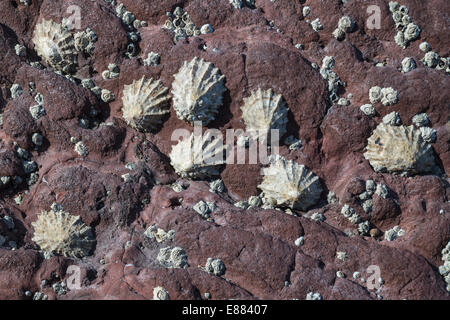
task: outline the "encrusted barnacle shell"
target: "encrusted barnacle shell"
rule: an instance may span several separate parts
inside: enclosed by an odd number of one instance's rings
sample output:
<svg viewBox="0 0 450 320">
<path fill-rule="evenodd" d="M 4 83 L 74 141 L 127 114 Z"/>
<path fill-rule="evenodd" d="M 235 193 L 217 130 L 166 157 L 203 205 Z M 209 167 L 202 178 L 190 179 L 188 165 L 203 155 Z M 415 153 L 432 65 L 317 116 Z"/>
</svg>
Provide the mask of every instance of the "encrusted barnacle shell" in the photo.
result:
<svg viewBox="0 0 450 320">
<path fill-rule="evenodd" d="M 129 125 L 139 131 L 143 131 L 143 132 L 155 130 L 159 124 L 161 124 L 164 116 L 169 113 L 170 103 L 169 105 L 170 97 L 168 93 L 169 90 L 158 80 L 154 80 L 153 78 L 147 79 L 143 76 L 140 80 L 135 80 L 132 84 L 124 86 L 122 99 L 123 103 L 123 116 L 127 123 Z"/>
<path fill-rule="evenodd" d="M 63 29 L 61 25 L 56 23 L 51 20 L 47 20 L 43 19 L 41 23 L 37 24 L 34 31 L 33 41 L 37 54 L 50 66 L 58 70 L 68 73 L 73 73 L 77 62 L 77 55 L 74 43 L 73 35 L 69 32 Z"/>
<path fill-rule="evenodd" d="M 338 28 L 343 31 L 347 33 L 352 32 L 355 26 L 355 23 L 353 19 L 348 16 L 344 16 L 342 17 L 341 17 L 338 23 Z"/>
<path fill-rule="evenodd" d="M 391 106 L 397 103 L 398 101 L 398 95 L 397 91 L 390 87 L 388 88 L 383 88 L 381 91 L 382 97 L 381 101 L 384 106 Z"/>
<path fill-rule="evenodd" d="M 322 192 L 322 188 L 319 181 L 319 178 L 304 166 L 297 163 L 291 160 L 287 161 L 284 157 L 277 155 L 272 156 L 270 166 L 263 169 L 264 176 L 263 181 L 258 187 L 262 192 L 264 203 L 274 200 L 274 205 L 278 207 L 288 207 L 305 211 L 310 207 L 317 203 L 320 198 Z"/>
<path fill-rule="evenodd" d="M 363 154 L 376 172 L 383 172 L 407 174 L 407 175 L 434 172 L 436 169 L 434 156 L 432 148 L 430 144 L 424 141 L 422 137 L 421 131 L 413 126 L 393 126 L 382 123 L 377 126 L 372 135 L 368 140 L 367 151 Z"/>
<path fill-rule="evenodd" d="M 265 141 L 269 140 L 271 129 L 279 130 L 279 136 L 280 138 L 286 133 L 286 129 L 288 108 L 281 95 L 282 94 L 275 94 L 273 89 L 263 90 L 259 87 L 257 91 L 252 91 L 250 97 L 244 99 L 244 106 L 240 107 L 243 113 L 243 119 L 245 123 L 247 132 L 252 136 L 254 140 Z"/>
<path fill-rule="evenodd" d="M 85 225 L 82 221 L 79 216 L 72 215 L 62 210 L 52 210 L 48 211 L 42 211 L 38 218 L 32 225 L 35 231 L 32 240 L 37 243 L 43 252 L 45 257 L 48 258 L 55 254 L 62 255 L 67 257 L 80 258 L 90 255 L 95 245 L 95 239 L 91 228 Z"/>
<path fill-rule="evenodd" d="M 403 59 L 401 65 L 402 63 L 402 72 L 405 73 L 409 72 L 417 67 L 417 66 L 413 58 L 409 57 L 407 57 Z"/>
<path fill-rule="evenodd" d="M 173 103 L 174 108 L 179 119 L 186 121 L 192 124 L 196 121 L 201 121 L 204 126 L 214 119 L 220 108 L 223 103 L 223 93 L 227 90 L 224 84 L 225 76 L 221 74 L 218 68 L 215 68 L 213 64 L 196 57 L 189 62 L 185 61 L 178 73 L 174 75 L 175 80 L 172 85 Z"/>
<path fill-rule="evenodd" d="M 184 178 L 201 179 L 219 175 L 219 167 L 225 163 L 224 153 L 225 151 L 225 147 L 222 140 L 213 136 L 209 132 L 202 136 L 197 136 L 192 133 L 189 137 L 182 140 L 173 146 L 169 156 L 171 160 L 171 164 L 174 168 L 178 175 Z"/>
<path fill-rule="evenodd" d="M 375 104 L 381 101 L 382 97 L 382 88 L 378 86 L 373 86 L 375 87 L 371 87 L 369 91 L 369 99 L 372 104 Z"/>
</svg>

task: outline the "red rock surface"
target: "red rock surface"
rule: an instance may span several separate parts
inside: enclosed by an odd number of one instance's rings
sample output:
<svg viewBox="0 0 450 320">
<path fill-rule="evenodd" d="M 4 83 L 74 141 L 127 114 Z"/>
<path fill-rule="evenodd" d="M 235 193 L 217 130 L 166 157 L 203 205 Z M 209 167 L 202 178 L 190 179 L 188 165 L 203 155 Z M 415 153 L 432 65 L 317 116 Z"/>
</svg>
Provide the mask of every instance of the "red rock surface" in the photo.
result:
<svg viewBox="0 0 450 320">
<path fill-rule="evenodd" d="M 256 0 L 256 8 L 234 9 L 227 0 L 117 0 L 149 26 L 140 28 L 140 54 L 132 59 L 125 58 L 127 31 L 112 7 L 103 0 L 32 0 L 30 6 L 14 1 L 0 1 L 0 112 L 4 116 L 0 131 L 0 176 L 18 176 L 24 178 L 22 184 L 0 188 L 0 217 L 11 216 L 15 224 L 13 231 L 0 219 L 0 235 L 8 239 L 0 249 L 0 299 L 32 299 L 26 292 L 41 292 L 51 299 L 153 299 L 153 289 L 160 285 L 167 290 L 171 299 L 204 299 L 207 292 L 215 299 L 305 299 L 308 292 L 318 292 L 326 299 L 450 299 L 444 279 L 439 273 L 442 249 L 450 239 L 449 169 L 450 165 L 450 81 L 446 72 L 428 68 L 419 62 L 423 55 L 418 45 L 426 40 L 441 57 L 448 57 L 450 48 L 447 14 L 450 10 L 448 0 L 413 1 L 401 0 L 409 9 L 409 14 L 422 29 L 421 36 L 404 50 L 394 42 L 395 30 L 386 0 L 372 0 L 381 10 L 381 29 L 371 30 L 365 25 L 367 1 Z M 272 88 L 283 96 L 289 108 L 287 134 L 301 139 L 303 147 L 293 152 L 285 145 L 279 146 L 282 155 L 306 166 L 319 176 L 325 190 L 318 205 L 308 212 L 295 211 L 296 216 L 281 211 L 258 208 L 243 210 L 234 206 L 234 202 L 259 194 L 261 164 L 227 164 L 220 173 L 227 190 L 220 194 L 210 192 L 208 182 L 182 180 L 186 188 L 178 194 L 169 186 L 178 179 L 168 160 L 173 130 L 180 128 L 192 130 L 190 125 L 178 119 L 173 108 L 159 131 L 145 134 L 134 131 L 122 118 L 122 89 L 143 75 L 159 79 L 170 89 L 174 75 L 184 62 L 197 56 L 213 63 L 225 75 L 227 91 L 220 114 L 208 127 L 221 130 L 245 128 L 240 107 L 252 90 Z M 393 111 L 398 112 L 404 124 L 409 125 L 414 114 L 426 112 L 438 136 L 433 148 L 443 174 L 408 177 L 375 172 L 363 155 L 368 138 L 383 116 Z M 38 59 L 32 40 L 34 27 L 43 18 L 60 22 L 71 15 L 67 10 L 72 4 L 81 8 L 81 31 L 90 28 L 98 35 L 93 57 L 79 56 L 77 78 L 93 78 L 98 86 L 111 90 L 117 98 L 110 103 L 104 103 L 88 90 L 47 68 L 39 70 L 28 64 Z M 56 256 L 44 260 L 32 239 L 34 231 L 32 225 L 41 211 L 48 210 L 55 201 L 94 229 L 97 242 L 93 254 L 80 260 Z M 211 24 L 215 32 L 173 43 L 171 32 L 161 28 L 167 18 L 166 12 L 182 6 L 196 25 Z M 328 85 L 312 64 L 321 65 L 323 56 L 334 56 L 336 61 L 334 70 L 347 85 L 339 96 L 353 95 L 348 106 L 333 105 L 329 100 Z M 390 107 L 376 106 L 377 116 L 369 119 L 358 107 L 368 102 L 368 91 L 374 85 L 396 88 L 400 102 Z M 377 237 L 347 235 L 354 227 L 340 213 L 343 204 L 348 204 L 382 234 Z M 160 247 L 182 247 L 188 255 L 187 269 L 168 269 L 159 264 L 156 258 Z M 372 214 L 365 214 L 358 198 L 368 179 L 387 186 L 391 192 L 387 200 L 374 194 Z M 38 181 L 29 187 L 19 159 L 14 151 L 14 142 L 29 152 L 39 169 Z M 357 29 L 340 42 L 331 35 L 342 15 L 349 15 L 356 21 Z M 58 296 L 52 288 L 53 284 L 71 279 L 70 266 L 78 267 L 81 286 Z M 372 264 L 379 267 L 384 283 L 378 291 L 351 276 L 357 270 L 367 281 L 371 275 L 367 270 Z M 176 231 L 173 241 L 158 243 L 147 239 L 143 232 L 153 224 L 162 229 Z M 46 115 L 35 121 L 28 108 L 36 103 L 28 86 L 31 81 L 43 95 Z M 218 277 L 201 270 L 209 257 L 220 258 L 226 266 L 225 275 Z M 206 221 L 191 208 L 200 200 L 216 202 L 217 208 L 211 215 L 212 221 Z M 80 127 L 79 120 L 88 114 L 92 106 L 100 112 L 96 119 L 103 125 L 89 129 Z M 120 66 L 120 77 L 104 81 L 101 74 L 111 62 Z M 385 240 L 382 232 L 400 225 L 407 233 L 391 242 Z M 83 141 L 90 152 L 85 158 L 75 154 L 71 136 Z M 404 57 L 413 57 L 418 67 L 405 75 L 398 70 Z M 152 51 L 161 54 L 160 66 L 143 66 L 142 60 Z M 25 92 L 13 100 L 9 89 L 14 82 L 20 84 Z M 317 34 L 307 22 L 320 17 L 324 29 Z M 324 222 L 316 222 L 304 216 L 318 211 L 327 218 Z M 44 143 L 36 149 L 31 138 L 36 131 L 43 135 Z M 27 47 L 27 57 L 16 56 L 14 46 L 19 43 Z M 329 204 L 326 199 L 328 191 L 335 192 L 340 202 Z M 346 252 L 348 259 L 343 262 L 335 257 L 338 251 Z M 311 15 L 303 18 L 302 7 L 311 6 Z M 293 241 L 304 236 L 304 245 L 297 247 Z M 135 170 L 124 168 L 130 162 L 136 163 Z M 346 278 L 337 278 L 336 271 L 344 271 Z M 131 181 L 125 182 L 121 175 L 131 174 Z M 18 248 L 13 251 L 8 241 L 14 241 Z M 386 62 L 385 67 L 376 67 L 375 62 Z M 304 44 L 304 51 L 295 47 L 296 43 Z"/>
</svg>

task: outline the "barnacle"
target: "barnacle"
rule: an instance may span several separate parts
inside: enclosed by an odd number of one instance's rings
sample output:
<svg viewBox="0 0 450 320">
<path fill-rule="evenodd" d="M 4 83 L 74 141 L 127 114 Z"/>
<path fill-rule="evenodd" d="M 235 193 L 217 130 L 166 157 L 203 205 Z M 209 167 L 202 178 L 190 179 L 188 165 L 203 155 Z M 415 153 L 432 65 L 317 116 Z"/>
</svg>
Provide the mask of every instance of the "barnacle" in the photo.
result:
<svg viewBox="0 0 450 320">
<path fill-rule="evenodd" d="M 352 18 L 351 18 L 348 16 L 344 16 L 342 17 L 341 17 L 338 23 L 338 28 L 343 31 L 347 33 L 352 32 L 355 26 L 355 23 Z"/>
<path fill-rule="evenodd" d="M 80 258 L 90 255 L 95 245 L 95 239 L 91 228 L 85 225 L 82 221 L 79 216 L 72 215 L 59 208 L 57 210 L 43 211 L 39 214 L 38 218 L 32 225 L 35 231 L 32 240 L 37 243 L 43 252 L 45 257 L 48 258 L 55 254 L 62 255 L 67 257 Z"/>
<path fill-rule="evenodd" d="M 212 134 L 208 133 L 203 136 L 197 136 L 192 133 L 189 138 L 186 138 L 178 142 L 178 144 L 174 145 L 169 155 L 172 165 L 177 173 L 184 178 L 201 179 L 218 175 L 220 166 L 225 163 L 224 155 L 225 147 L 222 140 L 213 136 Z"/>
<path fill-rule="evenodd" d="M 74 38 L 74 44 L 77 51 L 83 52 L 89 55 L 93 55 L 94 49 L 94 44 L 97 40 L 97 36 L 92 29 L 88 28 L 84 31 L 83 31 L 75 33 Z"/>
<path fill-rule="evenodd" d="M 407 57 L 402 60 L 402 72 L 405 73 L 409 72 L 417 67 L 415 62 L 413 58 Z"/>
<path fill-rule="evenodd" d="M 360 109 L 364 114 L 370 117 L 374 116 L 376 115 L 376 111 L 372 104 L 365 104 L 361 106 Z"/>
<path fill-rule="evenodd" d="M 143 76 L 140 80 L 135 80 L 132 84 L 124 86 L 123 93 L 123 106 L 122 110 L 124 119 L 126 120 L 127 124 L 136 129 L 143 132 L 155 130 L 159 124 L 161 124 L 164 116 L 169 113 L 170 103 L 169 105 L 170 97 L 167 89 L 159 80 L 147 79 Z"/>
<path fill-rule="evenodd" d="M 279 94 L 275 94 L 272 89 L 264 90 L 260 88 L 258 90 L 251 92 L 250 97 L 244 99 L 244 106 L 240 107 L 243 113 L 243 117 L 246 127 L 246 131 L 250 133 L 254 140 L 267 141 L 270 136 L 271 129 L 279 130 L 279 137 L 283 136 L 286 131 L 286 125 L 288 121 L 287 116 L 288 108 L 281 95 Z"/>
<path fill-rule="evenodd" d="M 37 24 L 34 31 L 33 41 L 37 54 L 50 66 L 60 71 L 71 73 L 75 71 L 77 60 L 74 38 L 71 33 L 63 29 L 61 25 L 56 23 L 51 20 L 47 20 L 43 19 L 41 23 Z"/>
<path fill-rule="evenodd" d="M 274 201 L 274 205 L 280 207 L 289 207 L 295 209 L 305 210 L 315 204 L 320 198 L 322 190 L 318 177 L 316 176 L 303 165 L 301 165 L 291 160 L 287 161 L 284 157 L 277 155 L 272 156 L 270 166 L 263 169 L 263 182 L 257 187 L 263 191 L 263 199 L 265 203 L 269 201 Z"/>
<path fill-rule="evenodd" d="M 391 106 L 397 103 L 398 101 L 398 95 L 397 91 L 390 87 L 388 88 L 383 88 L 381 91 L 382 96 L 381 101 L 384 106 Z"/>
<path fill-rule="evenodd" d="M 395 111 L 392 112 L 384 116 L 382 119 L 383 124 L 385 124 L 393 126 L 397 126 L 402 124 L 401 118 L 400 118 L 399 114 Z"/>
<path fill-rule="evenodd" d="M 382 123 L 377 126 L 372 135 L 368 140 L 367 151 L 363 154 L 376 172 L 383 172 L 407 174 L 407 175 L 434 172 L 436 169 L 434 155 L 431 145 L 423 140 L 421 131 L 413 126 L 393 126 Z"/>
<path fill-rule="evenodd" d="M 224 84 L 225 76 L 221 74 L 218 68 L 215 68 L 213 64 L 196 57 L 189 62 L 185 61 L 178 73 L 174 75 L 174 81 L 172 85 L 173 103 L 174 108 L 179 119 L 186 121 L 192 124 L 196 121 L 201 121 L 204 126 L 214 119 L 220 108 L 223 103 L 223 93 L 227 90 Z"/>
<path fill-rule="evenodd" d="M 372 104 L 375 104 L 381 101 L 382 97 L 382 88 L 381 88 L 377 86 L 373 86 L 375 87 L 371 87 L 369 91 L 369 99 Z"/>
</svg>

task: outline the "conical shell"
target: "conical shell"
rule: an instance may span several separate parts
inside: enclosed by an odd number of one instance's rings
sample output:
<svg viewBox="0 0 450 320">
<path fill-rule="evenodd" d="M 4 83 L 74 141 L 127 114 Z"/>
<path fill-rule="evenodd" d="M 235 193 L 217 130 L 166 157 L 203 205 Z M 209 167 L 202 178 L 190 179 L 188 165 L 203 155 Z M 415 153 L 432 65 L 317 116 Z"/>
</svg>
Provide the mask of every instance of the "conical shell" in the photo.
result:
<svg viewBox="0 0 450 320">
<path fill-rule="evenodd" d="M 219 167 L 225 163 L 224 155 L 225 147 L 222 139 L 218 138 L 213 139 L 214 137 L 210 134 L 206 134 L 202 136 L 197 136 L 192 133 L 189 138 L 179 141 L 178 144 L 174 145 L 169 155 L 171 160 L 171 164 L 179 175 L 184 178 L 201 179 L 219 175 Z"/>
<path fill-rule="evenodd" d="M 77 54 L 74 43 L 74 38 L 72 34 L 66 30 L 63 29 L 61 25 L 56 23 L 51 20 L 47 20 L 43 19 L 41 23 L 37 24 L 34 31 L 33 41 L 37 54 L 50 66 L 57 70 L 69 73 L 74 72 L 77 61 Z"/>
<path fill-rule="evenodd" d="M 278 155 L 272 157 L 271 162 L 269 167 L 263 169 L 264 176 L 263 181 L 258 187 L 263 193 L 263 199 L 265 203 L 273 203 L 278 207 L 288 207 L 305 211 L 310 207 L 317 203 L 320 198 L 322 192 L 322 188 L 318 177 L 316 176 L 303 165 L 301 165 L 291 160 L 288 160 Z"/>
<path fill-rule="evenodd" d="M 412 126 L 394 126 L 382 123 L 377 126 L 372 135 L 368 140 L 367 151 L 363 154 L 376 172 L 385 172 L 407 174 L 409 175 L 430 172 L 434 172 L 436 168 L 433 151 L 431 145 L 423 140 L 420 130 Z"/>
<path fill-rule="evenodd" d="M 43 211 L 38 217 L 37 221 L 31 224 L 35 230 L 32 240 L 38 244 L 46 257 L 51 257 L 54 253 L 68 257 L 81 258 L 90 255 L 95 244 L 95 240 L 91 228 L 85 225 L 81 220 L 79 216 L 75 216 L 63 211 Z"/>
<path fill-rule="evenodd" d="M 259 141 L 266 141 L 266 139 L 270 139 L 270 133 L 271 129 L 275 129 L 279 130 L 279 139 L 286 133 L 286 129 L 288 108 L 281 95 L 274 93 L 272 89 L 264 90 L 260 88 L 256 91 L 251 92 L 251 96 L 247 98 L 244 98 L 244 106 L 240 107 L 243 113 L 243 117 L 246 127 L 246 131 L 251 134 L 253 139 L 259 139 Z"/>
<path fill-rule="evenodd" d="M 184 62 L 178 73 L 174 75 L 174 81 L 172 85 L 172 92 L 174 104 L 174 108 L 179 119 L 186 121 L 193 125 L 195 121 L 201 121 L 204 126 L 214 119 L 223 103 L 223 93 L 227 90 L 224 84 L 225 76 L 220 73 L 219 69 L 214 67 L 212 63 L 206 62 L 202 59 L 196 57 L 189 62 Z"/>
<path fill-rule="evenodd" d="M 159 80 L 147 79 L 143 76 L 140 80 L 135 80 L 132 84 L 124 86 L 122 99 L 123 103 L 123 116 L 127 124 L 139 131 L 145 132 L 156 130 L 162 122 L 164 116 L 169 113 L 170 105 L 169 103 L 170 99 L 168 92 L 169 91 Z"/>
</svg>

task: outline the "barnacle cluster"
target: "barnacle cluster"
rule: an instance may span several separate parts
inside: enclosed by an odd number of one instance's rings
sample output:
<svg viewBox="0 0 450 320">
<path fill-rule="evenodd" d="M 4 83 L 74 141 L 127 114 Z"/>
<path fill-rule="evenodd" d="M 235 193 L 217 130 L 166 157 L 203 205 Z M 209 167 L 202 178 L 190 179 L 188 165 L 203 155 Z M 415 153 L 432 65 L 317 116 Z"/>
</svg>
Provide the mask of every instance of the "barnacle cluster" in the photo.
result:
<svg viewBox="0 0 450 320">
<path fill-rule="evenodd" d="M 288 108 L 281 95 L 279 94 L 275 94 L 273 89 L 263 90 L 259 87 L 257 91 L 252 91 L 250 97 L 244 98 L 244 104 L 241 108 L 243 115 L 242 116 L 246 126 L 246 130 L 252 137 L 256 141 L 270 141 L 271 134 L 271 130 L 278 130 L 278 137 L 281 138 L 286 133 L 286 129 Z"/>
<path fill-rule="evenodd" d="M 389 242 L 394 240 L 399 237 L 404 236 L 406 232 L 398 226 L 394 226 L 393 228 L 386 231 L 384 236 L 385 238 L 385 240 L 389 241 Z"/>
<path fill-rule="evenodd" d="M 420 36 L 421 30 L 419 26 L 412 22 L 412 18 L 408 15 L 409 11 L 407 7 L 403 5 L 399 5 L 398 2 L 391 1 L 389 4 L 389 8 L 397 30 L 397 33 L 395 37 L 395 42 L 401 47 L 405 49 L 411 41 L 415 40 Z"/>
<path fill-rule="evenodd" d="M 269 202 L 276 207 L 287 207 L 295 209 L 305 210 L 317 203 L 320 198 L 322 192 L 322 188 L 318 177 L 304 166 L 297 163 L 292 160 L 288 161 L 279 155 L 271 156 L 269 167 L 263 169 L 263 181 L 258 187 L 262 192 L 263 203 Z"/>
<path fill-rule="evenodd" d="M 157 228 L 156 225 L 150 225 L 144 233 L 145 236 L 150 239 L 154 239 L 159 243 L 166 241 L 173 241 L 175 235 L 175 231 L 171 230 L 167 231 L 167 232 L 160 228 Z"/>
<path fill-rule="evenodd" d="M 120 69 L 115 63 L 111 63 L 108 65 L 108 69 L 103 71 L 102 74 L 102 78 L 105 80 L 118 78 L 120 74 Z"/>
<path fill-rule="evenodd" d="M 193 132 L 189 137 L 185 138 L 172 147 L 172 149 L 169 155 L 171 163 L 178 175 L 184 178 L 201 179 L 219 175 L 219 169 L 221 165 L 225 163 L 224 154 L 226 147 L 221 139 L 215 137 L 209 132 L 204 135 L 196 136 Z"/>
<path fill-rule="evenodd" d="M 94 45 L 97 40 L 97 37 L 95 33 L 92 29 L 88 28 L 84 31 L 78 32 L 74 34 L 74 43 L 76 50 L 84 53 L 87 55 L 92 56 L 94 53 L 95 45 Z"/>
<path fill-rule="evenodd" d="M 322 61 L 322 65 L 320 71 L 321 76 L 328 81 L 328 90 L 330 94 L 330 100 L 335 104 L 339 99 L 338 92 L 340 87 L 344 87 L 345 84 L 336 73 L 332 70 L 335 65 L 335 61 L 334 57 L 330 56 L 325 56 Z"/>
<path fill-rule="evenodd" d="M 190 18 L 190 16 L 186 11 L 185 13 L 181 7 L 176 7 L 173 13 L 169 13 L 167 14 L 169 18 L 165 21 L 164 28 L 168 29 L 175 33 L 173 40 L 176 44 L 179 40 L 194 36 L 200 36 L 201 32 L 195 25 Z"/>
<path fill-rule="evenodd" d="M 157 261 L 165 267 L 168 268 L 186 268 L 188 265 L 187 260 L 187 256 L 184 250 L 180 247 L 164 247 L 166 248 L 161 248 L 157 256 Z"/>
<path fill-rule="evenodd" d="M 148 25 L 146 21 L 142 21 L 137 19 L 133 13 L 127 10 L 123 3 L 121 3 L 115 7 L 116 16 L 121 20 L 123 24 L 127 31 L 127 35 L 129 40 L 129 42 L 126 49 L 125 56 L 129 58 L 136 56 L 139 50 L 138 42 L 140 41 L 140 36 L 136 29 L 143 27 Z"/>
<path fill-rule="evenodd" d="M 153 78 L 147 79 L 143 76 L 140 80 L 135 80 L 132 84 L 124 86 L 123 93 L 123 105 L 122 109 L 124 118 L 127 124 L 139 131 L 154 131 L 162 123 L 163 117 L 169 113 L 170 103 L 169 105 L 170 97 L 168 93 L 169 90 L 158 80 L 154 80 Z"/>
<path fill-rule="evenodd" d="M 221 276 L 224 274 L 225 274 L 226 270 L 225 264 L 219 259 L 208 258 L 206 263 L 205 266 L 205 271 L 209 273 L 213 274 L 220 277 Z"/>
<path fill-rule="evenodd" d="M 193 125 L 195 121 L 201 121 L 202 125 L 206 125 L 214 119 L 223 103 L 223 95 L 226 90 L 225 83 L 225 76 L 221 74 L 220 70 L 211 63 L 195 57 L 189 62 L 185 61 L 178 73 L 174 75 L 174 81 L 172 84 L 173 106 L 179 119 L 186 121 Z"/>
<path fill-rule="evenodd" d="M 346 33 L 350 33 L 354 30 L 355 26 L 355 22 L 354 21 L 351 17 L 347 16 L 342 16 L 344 17 L 341 17 L 338 23 L 338 27 L 333 31 L 333 35 L 336 39 L 340 41 L 345 39 L 345 37 Z"/>
<path fill-rule="evenodd" d="M 432 51 L 431 50 L 431 45 L 426 42 L 422 42 L 424 43 L 421 43 L 420 48 L 425 54 L 421 61 L 424 65 L 430 68 L 434 68 L 437 70 L 444 70 L 447 72 L 445 73 L 450 73 L 450 57 L 440 57 L 436 52 Z"/>
<path fill-rule="evenodd" d="M 36 25 L 34 32 L 33 41 L 37 54 L 50 66 L 57 70 L 67 73 L 74 73 L 77 62 L 77 54 L 73 35 L 59 24 L 52 21 L 43 19 L 41 22 Z"/>
<path fill-rule="evenodd" d="M 431 173 L 436 171 L 435 159 L 431 145 L 427 142 L 423 140 L 421 131 L 413 126 L 394 126 L 382 123 L 377 126 L 372 135 L 368 140 L 367 151 L 363 154 L 376 172 L 384 172 L 405 174 L 408 175 L 426 173 Z"/>
<path fill-rule="evenodd" d="M 370 88 L 369 93 L 369 99 L 372 104 L 375 104 L 380 102 L 385 106 L 391 106 L 397 103 L 398 101 L 398 95 L 397 91 L 390 87 L 386 88 L 383 88 L 376 86 Z"/>
<path fill-rule="evenodd" d="M 38 219 L 32 223 L 35 231 L 32 240 L 37 243 L 43 252 L 45 257 L 48 258 L 55 254 L 76 258 L 82 258 L 91 254 L 96 242 L 91 228 L 85 225 L 82 221 L 79 216 L 72 215 L 62 210 L 61 206 L 51 206 L 54 208 L 49 211 L 43 211 L 38 215 Z"/>
</svg>

